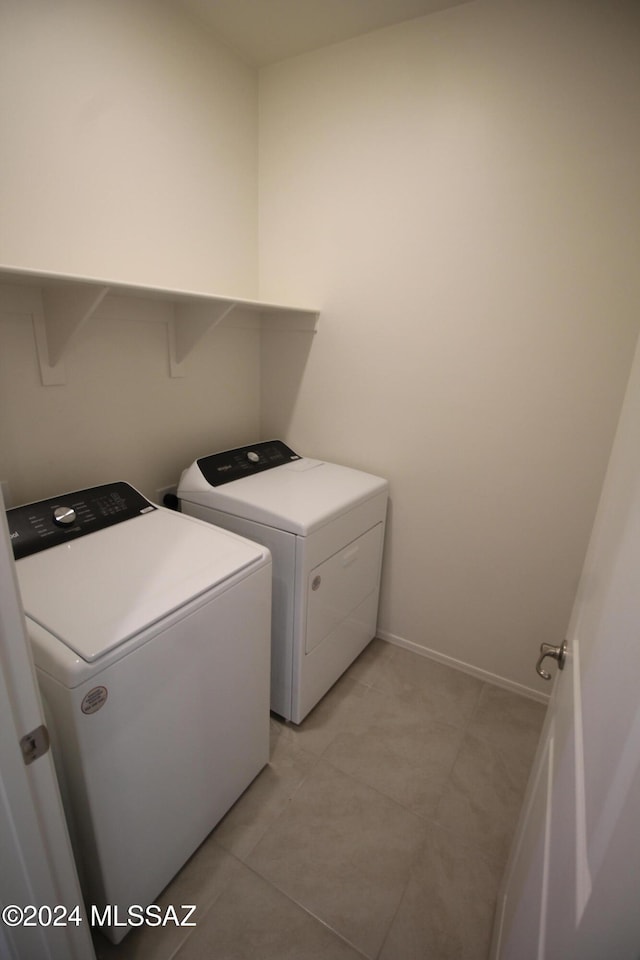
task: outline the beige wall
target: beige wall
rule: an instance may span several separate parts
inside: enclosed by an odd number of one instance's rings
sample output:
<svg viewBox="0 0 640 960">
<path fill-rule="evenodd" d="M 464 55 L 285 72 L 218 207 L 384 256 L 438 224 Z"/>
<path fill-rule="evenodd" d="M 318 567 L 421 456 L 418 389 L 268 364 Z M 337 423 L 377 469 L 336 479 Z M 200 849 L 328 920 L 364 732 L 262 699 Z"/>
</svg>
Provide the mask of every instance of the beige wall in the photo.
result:
<svg viewBox="0 0 640 960">
<path fill-rule="evenodd" d="M 0 115 L 4 146 L 0 193 L 0 264 L 132 282 L 323 306 L 319 334 L 260 333 L 243 322 L 210 332 L 189 360 L 186 379 L 169 379 L 163 307 L 136 320 L 105 310 L 78 333 L 65 358 L 67 385 L 41 387 L 29 319 L 5 312 L 0 315 L 0 474 L 17 502 L 116 477 L 130 480 L 151 497 L 197 455 L 262 436 L 282 435 L 301 451 L 388 475 L 393 488 L 380 623 L 386 635 L 529 688 L 539 641 L 558 642 L 566 626 L 635 340 L 638 296 L 637 27 L 618 0 L 586 4 L 565 0 L 482 0 L 269 68 L 260 74 L 261 114 L 258 130 L 258 76 L 161 0 L 8 0 L 0 7 Z M 258 222 L 262 286 L 258 289 Z M 258 217 L 258 132 L 261 145 Z"/>
<path fill-rule="evenodd" d="M 0 263 L 163 287 L 212 290 L 250 297 L 255 293 L 257 272 L 256 193 L 257 75 L 163 0 L 7 0 L 0 6 L 0 113 L 3 131 L 3 164 L 0 182 Z"/>
<path fill-rule="evenodd" d="M 560 643 L 566 627 L 633 351 L 640 303 L 638 155 L 639 21 L 632 4 L 481 0 L 267 68 L 261 73 L 260 236 L 261 295 L 306 297 L 324 309 L 314 344 L 276 334 L 263 340 L 263 434 L 282 435 L 300 452 L 353 465 L 390 477 L 391 505 L 380 624 L 385 635 L 534 690 L 544 690 L 533 669 L 540 641 Z"/>
<path fill-rule="evenodd" d="M 8 481 L 13 504 L 53 496 L 63 491 L 119 479 L 127 480 L 154 500 L 157 489 L 177 482 L 181 471 L 197 456 L 254 439 L 259 433 L 259 331 L 249 324 L 221 327 L 209 334 L 185 362 L 188 372 L 184 378 L 170 378 L 166 324 L 162 321 L 163 307 L 157 306 L 158 321 L 136 321 L 108 315 L 92 321 L 75 338 L 65 358 L 66 385 L 42 388 L 30 322 L 21 315 L 6 315 L 0 322 L 0 479 Z"/>
<path fill-rule="evenodd" d="M 0 264 L 149 285 L 252 297 L 257 291 L 257 75 L 202 30 L 161 0 L 8 0 L 0 6 L 0 125 L 3 145 L 0 178 Z M 19 502 L 118 477 L 136 483 L 148 495 L 178 479 L 179 471 L 198 454 L 255 438 L 259 428 L 259 330 L 228 327 L 209 333 L 187 364 L 187 378 L 169 379 L 166 326 L 161 322 L 124 322 L 119 313 L 90 322 L 72 343 L 65 359 L 67 385 L 44 388 L 40 383 L 30 318 L 0 312 L 0 478 L 9 482 L 12 500 Z"/>
</svg>

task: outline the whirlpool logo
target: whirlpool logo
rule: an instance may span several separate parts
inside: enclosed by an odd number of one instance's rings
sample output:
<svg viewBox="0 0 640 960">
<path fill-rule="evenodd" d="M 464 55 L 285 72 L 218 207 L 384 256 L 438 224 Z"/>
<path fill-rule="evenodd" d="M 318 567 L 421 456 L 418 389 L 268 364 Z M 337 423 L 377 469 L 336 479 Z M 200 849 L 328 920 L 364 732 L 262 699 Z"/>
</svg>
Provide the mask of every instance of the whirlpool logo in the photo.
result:
<svg viewBox="0 0 640 960">
<path fill-rule="evenodd" d="M 13 540 L 19 538 L 20 535 L 18 531 L 11 531 L 10 534 L 10 539 Z"/>
</svg>

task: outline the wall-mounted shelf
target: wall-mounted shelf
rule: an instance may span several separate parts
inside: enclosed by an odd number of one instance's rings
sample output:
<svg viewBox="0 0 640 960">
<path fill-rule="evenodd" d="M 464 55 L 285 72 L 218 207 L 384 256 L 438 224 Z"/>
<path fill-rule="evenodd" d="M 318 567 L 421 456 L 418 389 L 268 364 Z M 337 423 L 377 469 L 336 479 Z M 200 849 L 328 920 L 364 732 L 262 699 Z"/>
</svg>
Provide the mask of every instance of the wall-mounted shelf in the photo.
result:
<svg viewBox="0 0 640 960">
<path fill-rule="evenodd" d="M 43 385 L 65 384 L 64 356 L 75 334 L 94 316 L 108 315 L 110 304 L 127 302 L 133 319 L 143 301 L 164 301 L 166 307 L 170 376 L 178 377 L 186 375 L 185 361 L 207 332 L 213 329 L 234 310 L 240 310 L 262 318 L 262 329 L 277 328 L 315 332 L 319 314 L 317 310 L 250 300 L 77 277 L 0 267 L 0 310 L 30 314 L 33 320 L 36 344 Z"/>
</svg>

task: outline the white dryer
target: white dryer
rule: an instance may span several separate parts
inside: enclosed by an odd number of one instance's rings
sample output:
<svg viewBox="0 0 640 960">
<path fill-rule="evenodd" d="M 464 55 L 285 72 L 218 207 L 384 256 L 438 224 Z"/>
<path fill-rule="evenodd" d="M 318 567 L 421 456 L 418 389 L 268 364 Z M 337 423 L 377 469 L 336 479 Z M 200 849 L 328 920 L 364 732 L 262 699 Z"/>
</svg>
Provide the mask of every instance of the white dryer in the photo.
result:
<svg viewBox="0 0 640 960">
<path fill-rule="evenodd" d="M 129 908 L 151 904 L 268 760 L 271 563 L 268 551 L 233 534 L 152 504 L 126 483 L 118 482 L 11 509 L 7 513 L 19 584 L 69 827 L 85 899 L 107 918 L 102 932 L 116 944 L 127 933 Z"/>
<path fill-rule="evenodd" d="M 269 548 L 273 562 L 271 710 L 298 724 L 375 635 L 388 490 L 387 480 L 350 468 L 299 456 L 278 439 L 218 453 L 196 460 L 182 475 L 177 493 L 184 512 L 235 532 Z"/>
</svg>

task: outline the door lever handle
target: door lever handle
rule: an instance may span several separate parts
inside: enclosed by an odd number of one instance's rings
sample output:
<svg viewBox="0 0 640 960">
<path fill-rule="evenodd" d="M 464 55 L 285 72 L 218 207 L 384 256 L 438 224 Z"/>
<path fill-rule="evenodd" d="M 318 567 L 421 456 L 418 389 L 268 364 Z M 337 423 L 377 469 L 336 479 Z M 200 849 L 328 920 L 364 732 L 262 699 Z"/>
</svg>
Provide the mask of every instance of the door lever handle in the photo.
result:
<svg viewBox="0 0 640 960">
<path fill-rule="evenodd" d="M 551 680 L 551 674 L 542 667 L 543 662 L 546 657 L 551 657 L 557 661 L 559 669 L 563 669 L 566 657 L 567 647 L 566 639 L 561 646 L 556 646 L 543 642 L 540 646 L 540 656 L 536 664 L 536 671 L 544 680 Z"/>
</svg>

